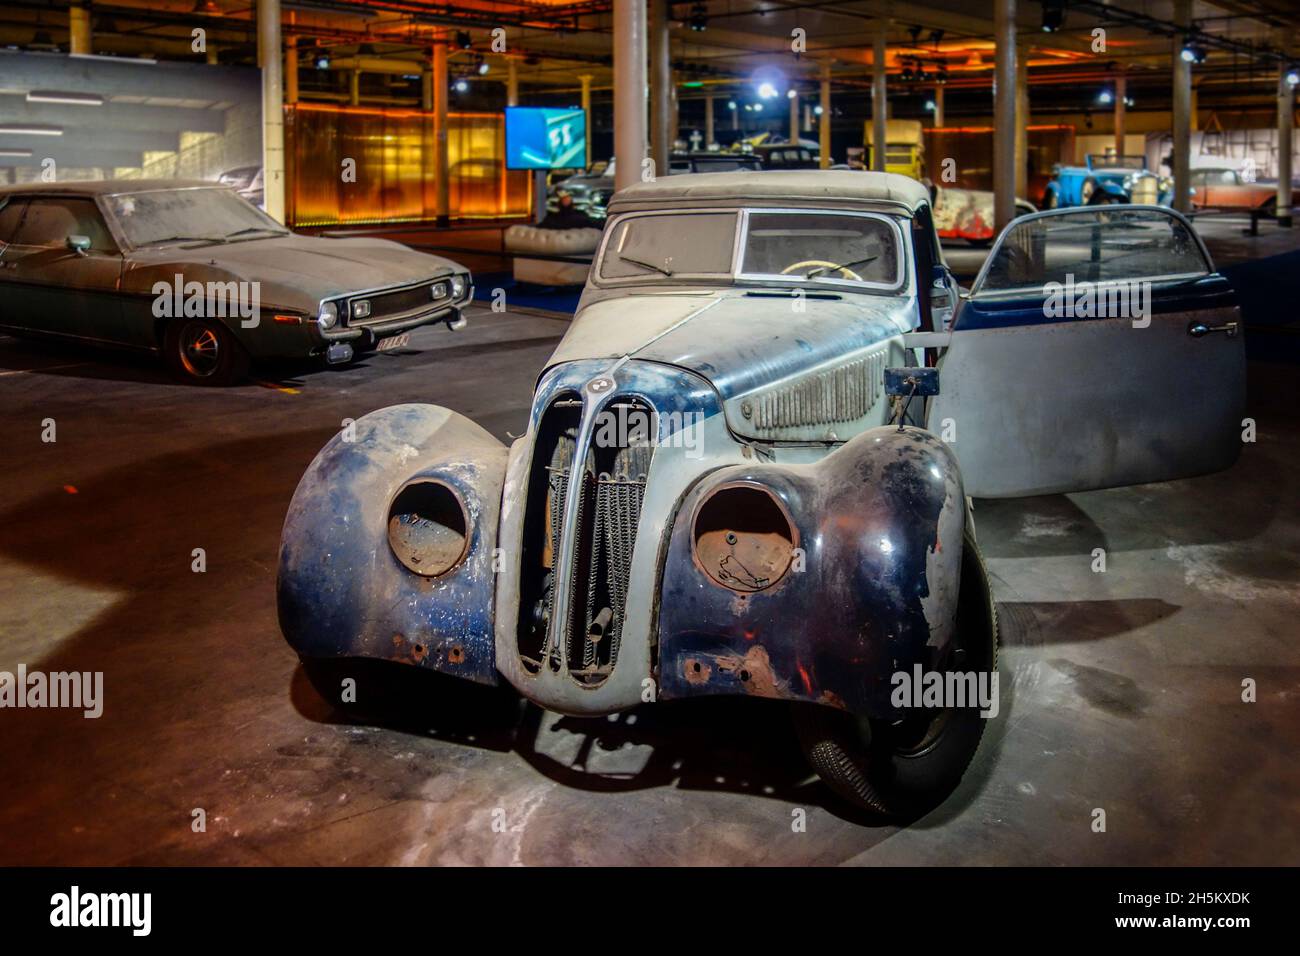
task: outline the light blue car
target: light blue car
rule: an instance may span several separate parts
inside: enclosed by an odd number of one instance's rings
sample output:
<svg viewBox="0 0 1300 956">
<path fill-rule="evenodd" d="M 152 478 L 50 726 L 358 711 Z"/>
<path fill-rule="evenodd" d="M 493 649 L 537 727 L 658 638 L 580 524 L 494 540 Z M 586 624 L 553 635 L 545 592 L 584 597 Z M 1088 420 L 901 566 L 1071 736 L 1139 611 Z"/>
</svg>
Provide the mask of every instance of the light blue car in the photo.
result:
<svg viewBox="0 0 1300 956">
<path fill-rule="evenodd" d="M 1055 177 L 1047 186 L 1041 204 L 1044 209 L 1078 206 L 1127 203 L 1150 205 L 1168 205 L 1172 199 L 1172 180 L 1149 171 L 1143 156 L 1101 156 L 1088 154 L 1085 166 L 1057 166 L 1053 169 Z"/>
</svg>

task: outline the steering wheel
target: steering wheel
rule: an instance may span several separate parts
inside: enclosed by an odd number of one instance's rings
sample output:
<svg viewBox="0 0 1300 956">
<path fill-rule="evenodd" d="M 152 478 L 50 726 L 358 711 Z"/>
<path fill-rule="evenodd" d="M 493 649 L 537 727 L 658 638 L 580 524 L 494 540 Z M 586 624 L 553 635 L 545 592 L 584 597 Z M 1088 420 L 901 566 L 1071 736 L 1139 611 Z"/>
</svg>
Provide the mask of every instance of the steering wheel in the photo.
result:
<svg viewBox="0 0 1300 956">
<path fill-rule="evenodd" d="M 782 270 L 781 275 L 790 275 L 801 269 L 808 267 L 820 267 L 829 272 L 838 272 L 845 278 L 852 281 L 863 281 L 858 274 L 847 268 L 825 260 L 806 260 L 791 265 Z"/>
</svg>

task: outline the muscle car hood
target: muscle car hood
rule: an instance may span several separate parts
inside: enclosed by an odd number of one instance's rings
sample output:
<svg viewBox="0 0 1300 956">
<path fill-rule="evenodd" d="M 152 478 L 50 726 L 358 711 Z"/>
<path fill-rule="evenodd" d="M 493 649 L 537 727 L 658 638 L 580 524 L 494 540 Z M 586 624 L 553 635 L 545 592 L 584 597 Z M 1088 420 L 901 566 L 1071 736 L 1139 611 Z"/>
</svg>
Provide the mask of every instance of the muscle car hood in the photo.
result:
<svg viewBox="0 0 1300 956">
<path fill-rule="evenodd" d="M 801 302 L 783 291 L 773 289 L 731 290 L 693 294 L 631 294 L 595 301 L 580 310 L 547 367 L 570 361 L 597 358 L 628 358 L 670 364 L 695 372 L 710 380 L 724 400 L 799 374 L 870 346 L 913 327 L 916 314 L 915 299 L 905 295 L 892 296 L 851 293 L 824 298 L 812 293 Z"/>
<path fill-rule="evenodd" d="M 407 283 L 450 273 L 455 266 L 446 259 L 416 251 L 390 240 L 359 238 L 330 239 L 296 235 L 280 237 L 207 245 L 187 249 L 182 246 L 137 250 L 129 256 L 129 269 L 126 279 L 127 291 L 147 291 L 158 278 L 170 281 L 174 273 L 182 273 L 186 281 L 231 280 L 260 282 L 262 302 L 314 310 L 319 300 L 337 295 Z"/>
</svg>

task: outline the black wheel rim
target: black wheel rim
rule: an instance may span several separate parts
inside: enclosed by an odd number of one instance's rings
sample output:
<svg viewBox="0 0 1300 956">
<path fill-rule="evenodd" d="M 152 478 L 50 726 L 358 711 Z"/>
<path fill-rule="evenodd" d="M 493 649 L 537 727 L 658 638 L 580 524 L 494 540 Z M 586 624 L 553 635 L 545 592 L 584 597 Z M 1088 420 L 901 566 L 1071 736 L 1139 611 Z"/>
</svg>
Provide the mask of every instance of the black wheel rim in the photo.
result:
<svg viewBox="0 0 1300 956">
<path fill-rule="evenodd" d="M 179 342 L 179 354 L 180 360 L 187 373 L 198 378 L 205 378 L 214 374 L 220 363 L 220 341 L 215 331 L 204 323 L 190 322 L 181 331 Z"/>
</svg>

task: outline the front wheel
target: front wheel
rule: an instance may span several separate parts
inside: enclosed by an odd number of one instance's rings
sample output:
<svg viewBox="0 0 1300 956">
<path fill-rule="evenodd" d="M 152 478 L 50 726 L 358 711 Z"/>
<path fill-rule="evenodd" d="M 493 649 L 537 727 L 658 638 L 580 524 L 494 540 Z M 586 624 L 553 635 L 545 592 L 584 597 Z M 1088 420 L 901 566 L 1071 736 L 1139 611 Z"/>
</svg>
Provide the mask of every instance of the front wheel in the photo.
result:
<svg viewBox="0 0 1300 956">
<path fill-rule="evenodd" d="M 188 318 L 168 323 L 163 336 L 164 358 L 175 375 L 184 381 L 194 384 L 220 387 L 233 384 L 243 376 L 248 367 L 247 354 L 230 330 L 222 323 L 196 318 Z"/>
<path fill-rule="evenodd" d="M 870 720 L 820 705 L 800 703 L 794 709 L 795 724 L 806 758 L 831 791 L 859 808 L 887 817 L 911 819 L 939 804 L 957 786 L 975 754 L 985 726 L 978 707 L 920 708 L 901 720 Z M 997 674 L 998 635 L 996 613 L 984 561 L 969 534 L 964 541 L 962 572 L 955 632 L 947 662 L 937 669 L 987 675 L 984 681 Z"/>
</svg>

